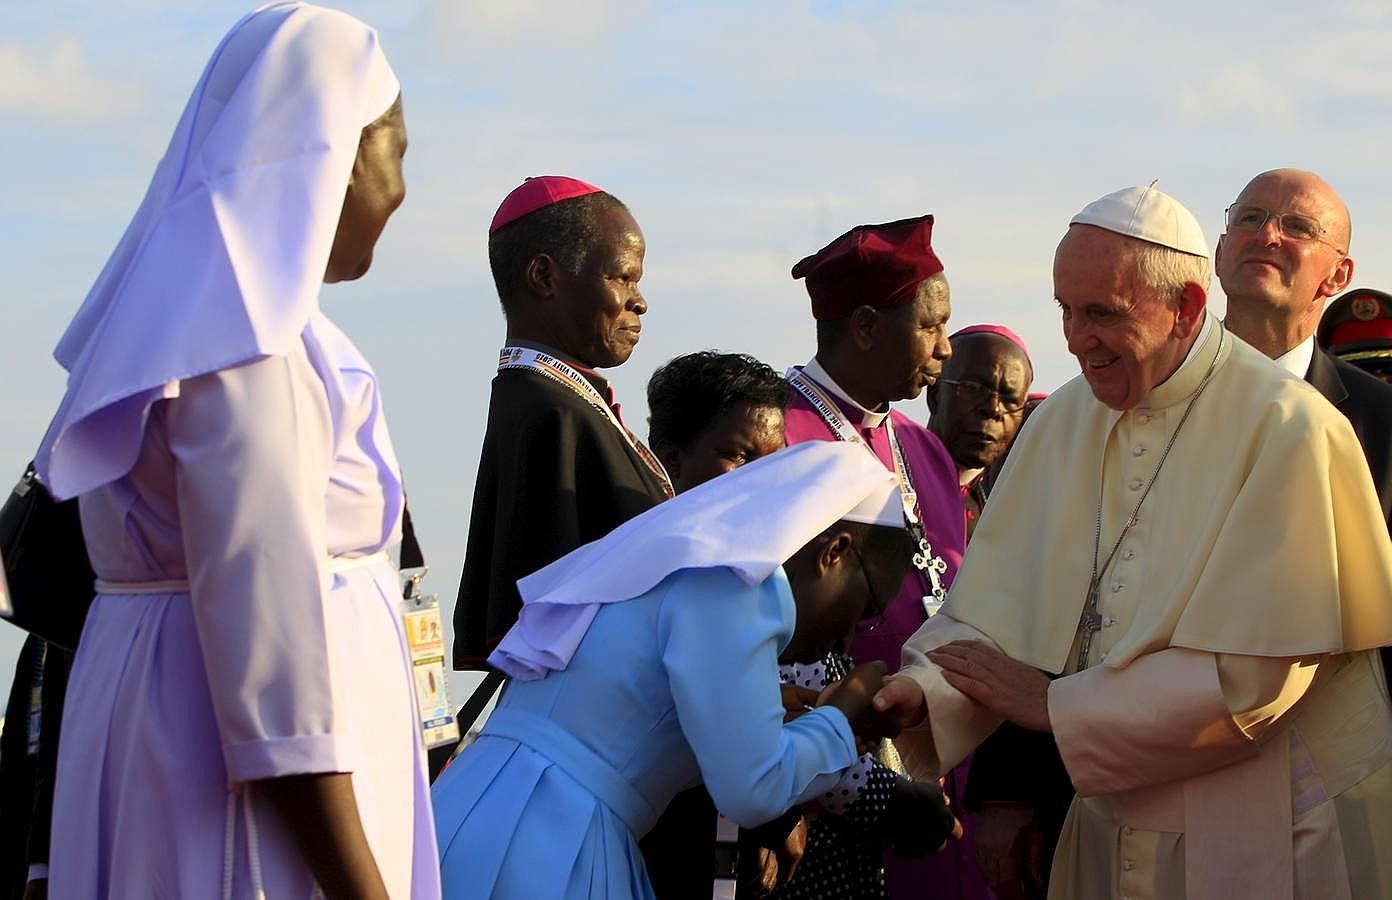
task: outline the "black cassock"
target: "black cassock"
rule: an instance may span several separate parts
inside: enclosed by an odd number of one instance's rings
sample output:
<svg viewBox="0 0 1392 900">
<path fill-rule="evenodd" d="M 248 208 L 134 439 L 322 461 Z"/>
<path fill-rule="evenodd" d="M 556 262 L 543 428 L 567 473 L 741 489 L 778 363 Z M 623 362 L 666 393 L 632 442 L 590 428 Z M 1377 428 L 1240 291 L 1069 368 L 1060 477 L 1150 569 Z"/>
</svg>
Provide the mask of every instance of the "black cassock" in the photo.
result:
<svg viewBox="0 0 1392 900">
<path fill-rule="evenodd" d="M 486 657 L 516 620 L 521 604 L 516 581 L 585 544 L 607 535 L 612 529 L 666 499 L 662 484 L 606 416 L 572 389 L 536 372 L 504 369 L 493 380 L 488 419 L 477 477 L 463 573 L 453 619 L 455 632 L 453 659 L 455 669 L 484 669 Z M 593 379 L 601 395 L 607 395 L 607 384 L 598 375 Z"/>
</svg>

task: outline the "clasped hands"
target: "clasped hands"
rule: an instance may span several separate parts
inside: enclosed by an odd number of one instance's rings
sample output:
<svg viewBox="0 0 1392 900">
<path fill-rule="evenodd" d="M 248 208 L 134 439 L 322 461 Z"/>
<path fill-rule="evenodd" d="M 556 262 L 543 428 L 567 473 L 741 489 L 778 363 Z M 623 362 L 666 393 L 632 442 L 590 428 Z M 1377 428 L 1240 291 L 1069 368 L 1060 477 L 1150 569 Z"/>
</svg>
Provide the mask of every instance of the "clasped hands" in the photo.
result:
<svg viewBox="0 0 1392 900">
<path fill-rule="evenodd" d="M 1001 717 L 1027 729 L 1045 732 L 1052 732 L 1048 709 L 1047 696 L 1050 679 L 1045 673 L 1025 663 L 1016 660 L 984 642 L 959 640 L 941 646 L 927 652 L 928 659 L 940 668 L 947 683 Z M 878 721 L 898 730 L 923 724 L 927 716 L 926 702 L 920 686 L 909 677 L 897 675 L 884 679 L 884 684 L 872 700 Z"/>
<path fill-rule="evenodd" d="M 893 718 L 882 714 L 874 707 L 874 698 L 884 683 L 887 669 L 884 663 L 877 661 L 858 666 L 843 678 L 828 685 L 819 692 L 795 685 L 781 685 L 781 691 L 786 723 L 811 708 L 829 705 L 841 710 L 849 722 L 861 752 L 870 752 L 882 738 L 893 737 L 901 729 Z"/>
</svg>

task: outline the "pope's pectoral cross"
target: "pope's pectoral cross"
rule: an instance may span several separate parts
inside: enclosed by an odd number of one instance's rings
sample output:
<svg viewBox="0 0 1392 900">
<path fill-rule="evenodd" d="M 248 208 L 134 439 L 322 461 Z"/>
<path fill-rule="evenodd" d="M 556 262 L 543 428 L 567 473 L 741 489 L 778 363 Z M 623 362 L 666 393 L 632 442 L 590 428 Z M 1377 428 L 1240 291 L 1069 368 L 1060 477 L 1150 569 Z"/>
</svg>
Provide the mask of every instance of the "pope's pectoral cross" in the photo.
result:
<svg viewBox="0 0 1392 900">
<path fill-rule="evenodd" d="M 913 555 L 912 562 L 916 569 L 925 573 L 931 584 L 930 594 L 921 598 L 929 617 L 935 614 L 945 600 L 946 590 L 942 582 L 942 576 L 946 573 L 947 563 L 939 556 L 934 555 L 931 546 L 924 537 L 918 540 L 918 552 Z"/>
<path fill-rule="evenodd" d="M 1077 670 L 1081 671 L 1088 666 L 1091 646 L 1094 636 L 1100 632 L 1104 620 L 1100 612 L 1099 579 L 1095 578 L 1091 580 L 1079 626 L 1081 638 L 1077 660 Z"/>
</svg>

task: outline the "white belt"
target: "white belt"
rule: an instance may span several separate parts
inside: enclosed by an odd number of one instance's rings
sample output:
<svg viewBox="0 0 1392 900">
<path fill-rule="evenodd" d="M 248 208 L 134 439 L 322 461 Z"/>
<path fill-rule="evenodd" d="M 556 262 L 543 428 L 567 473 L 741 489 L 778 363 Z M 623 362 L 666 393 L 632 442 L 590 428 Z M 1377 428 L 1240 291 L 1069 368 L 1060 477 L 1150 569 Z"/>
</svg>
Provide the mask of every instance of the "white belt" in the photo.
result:
<svg viewBox="0 0 1392 900">
<path fill-rule="evenodd" d="M 95 582 L 95 593 L 101 595 L 165 595 L 190 593 L 190 583 L 188 579 L 177 579 L 142 581 L 110 581 L 98 578 Z M 328 572 L 337 573 L 383 562 L 390 564 L 392 560 L 384 550 L 369 555 L 348 557 L 330 557 L 327 563 Z"/>
</svg>

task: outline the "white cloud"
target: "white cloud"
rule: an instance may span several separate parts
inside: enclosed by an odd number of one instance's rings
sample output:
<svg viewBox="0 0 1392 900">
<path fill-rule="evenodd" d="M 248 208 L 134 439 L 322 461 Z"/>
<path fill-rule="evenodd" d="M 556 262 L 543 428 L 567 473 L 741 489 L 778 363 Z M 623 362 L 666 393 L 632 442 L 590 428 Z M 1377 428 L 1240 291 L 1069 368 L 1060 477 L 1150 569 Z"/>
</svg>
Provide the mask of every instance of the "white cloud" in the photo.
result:
<svg viewBox="0 0 1392 900">
<path fill-rule="evenodd" d="M 140 93 L 128 82 L 110 77 L 93 69 L 80 43 L 73 36 L 50 36 L 36 45 L 0 44 L 0 112 L 51 125 L 77 127 L 114 119 L 137 108 Z"/>
<path fill-rule="evenodd" d="M 560 48 L 602 48 L 609 36 L 641 18 L 647 10 L 646 0 L 586 0 L 582 2 L 549 2 L 545 0 L 427 0 L 412 30 L 432 41 L 436 50 L 447 57 L 490 60 L 505 57 L 515 62 L 544 65 L 546 52 Z"/>
</svg>

